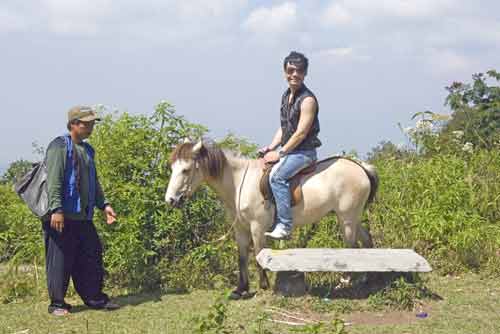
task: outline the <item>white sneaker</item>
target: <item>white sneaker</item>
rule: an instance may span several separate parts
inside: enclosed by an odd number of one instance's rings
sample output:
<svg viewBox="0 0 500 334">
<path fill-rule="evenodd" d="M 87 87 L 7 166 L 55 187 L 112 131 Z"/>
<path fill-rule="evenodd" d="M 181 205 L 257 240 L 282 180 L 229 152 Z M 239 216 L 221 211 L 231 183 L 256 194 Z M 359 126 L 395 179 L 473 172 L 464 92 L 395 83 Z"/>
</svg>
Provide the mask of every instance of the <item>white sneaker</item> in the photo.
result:
<svg viewBox="0 0 500 334">
<path fill-rule="evenodd" d="M 273 231 L 271 232 L 265 232 L 265 235 L 274 239 L 279 239 L 277 240 L 285 239 L 289 239 L 291 233 L 282 225 L 284 224 L 277 224 Z"/>
</svg>

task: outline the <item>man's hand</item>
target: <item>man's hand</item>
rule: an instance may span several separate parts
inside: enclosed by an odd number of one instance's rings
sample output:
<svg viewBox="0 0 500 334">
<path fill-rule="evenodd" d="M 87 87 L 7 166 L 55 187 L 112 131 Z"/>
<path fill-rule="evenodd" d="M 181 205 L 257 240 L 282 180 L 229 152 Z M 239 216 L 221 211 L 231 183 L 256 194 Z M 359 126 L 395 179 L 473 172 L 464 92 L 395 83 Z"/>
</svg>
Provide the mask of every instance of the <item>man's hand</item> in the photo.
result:
<svg viewBox="0 0 500 334">
<path fill-rule="evenodd" d="M 57 231 L 61 233 L 62 233 L 64 226 L 64 214 L 61 212 L 56 212 L 51 215 L 51 217 L 50 226 Z"/>
<path fill-rule="evenodd" d="M 264 157 L 266 154 L 267 153 L 271 150 L 269 146 L 267 146 L 260 148 L 258 151 L 258 156 L 260 157 Z"/>
<path fill-rule="evenodd" d="M 275 162 L 280 160 L 280 157 L 278 152 L 276 151 L 269 151 L 269 152 L 265 154 L 264 158 L 265 162 Z"/>
<path fill-rule="evenodd" d="M 109 204 L 105 206 L 104 211 L 104 212 L 106 216 L 106 220 L 107 224 L 113 224 L 116 220 L 116 214 L 111 206 Z"/>
</svg>

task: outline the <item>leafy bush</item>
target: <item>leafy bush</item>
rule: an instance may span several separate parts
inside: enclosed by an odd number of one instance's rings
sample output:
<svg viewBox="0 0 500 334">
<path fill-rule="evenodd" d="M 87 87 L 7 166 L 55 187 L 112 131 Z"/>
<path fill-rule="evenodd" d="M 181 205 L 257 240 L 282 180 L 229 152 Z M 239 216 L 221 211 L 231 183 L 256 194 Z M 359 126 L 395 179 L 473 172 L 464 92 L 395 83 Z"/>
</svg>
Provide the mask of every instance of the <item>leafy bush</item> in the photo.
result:
<svg viewBox="0 0 500 334">
<path fill-rule="evenodd" d="M 8 184 L 0 184 L 0 262 L 10 260 L 16 263 L 30 262 L 35 256 L 43 257 L 43 240 L 41 237 L 41 223 L 31 212 L 12 189 L 12 185 Z"/>
<path fill-rule="evenodd" d="M 433 260 L 435 269 L 446 271 L 455 271 L 477 269 L 486 264 L 500 246 L 498 239 L 500 232 L 500 157 L 500 150 L 482 150 L 470 155 L 436 155 L 429 158 L 402 160 L 380 160 L 376 162 L 381 182 L 380 191 L 376 202 L 371 209 L 371 228 L 375 235 L 374 239 L 378 247 L 412 247 Z"/>
<path fill-rule="evenodd" d="M 225 242 L 217 245 L 205 244 L 197 247 L 175 262 L 160 262 L 160 269 L 163 274 L 163 282 L 176 289 L 203 288 L 221 288 L 230 286 L 237 283 L 237 263 L 234 256 L 237 252 L 235 243 Z"/>
<path fill-rule="evenodd" d="M 170 104 L 161 101 L 152 116 L 106 113 L 90 140 L 96 151 L 98 176 L 108 199 L 118 214 L 118 223 L 110 226 L 103 224 L 104 218 L 101 213 L 96 213 L 95 221 L 105 248 L 105 266 L 109 276 L 108 282 L 114 285 L 140 289 L 155 288 L 163 284 L 162 279 L 176 280 L 169 268 L 179 263 L 193 264 L 212 266 L 216 258 L 212 250 L 210 262 L 197 254 L 202 250 L 206 240 L 211 240 L 213 236 L 222 234 L 225 225 L 224 212 L 221 204 L 210 189 L 202 188 L 182 210 L 168 208 L 164 202 L 164 196 L 170 173 L 168 159 L 171 149 L 185 137 L 199 138 L 207 131 L 204 127 L 188 122 L 176 114 Z M 32 258 L 43 253 L 40 223 L 31 213 L 12 190 L 10 185 L 0 185 L 0 248 L 3 261 L 15 259 L 19 263 L 30 262 Z M 227 269 L 223 263 L 212 272 Z M 234 138 L 227 138 L 226 143 L 235 144 Z"/>
<path fill-rule="evenodd" d="M 0 183 L 5 184 L 9 184 L 13 183 L 18 179 L 27 173 L 32 167 L 32 163 L 28 161 L 22 159 L 14 162 L 10 164 L 8 168 L 5 172 L 0 178 Z"/>
<path fill-rule="evenodd" d="M 183 261 L 191 265 L 195 257 L 188 254 L 204 244 L 204 240 L 210 240 L 212 234 L 220 231 L 225 222 L 223 208 L 209 188 L 202 188 L 182 210 L 171 208 L 165 205 L 164 196 L 170 173 L 168 158 L 173 147 L 186 137 L 199 138 L 207 131 L 204 127 L 188 122 L 176 114 L 169 103 L 161 102 L 151 117 L 141 115 L 135 116 L 126 113 L 119 115 L 106 115 L 91 138 L 91 142 L 97 152 L 97 167 L 100 179 L 108 199 L 113 205 L 118 215 L 118 224 L 111 228 L 99 226 L 101 236 L 106 246 L 105 261 L 113 282 L 139 288 L 153 288 L 163 284 L 172 285 L 162 279 L 178 281 L 170 267 Z M 202 261 L 194 262 L 198 265 L 211 265 Z M 188 256 L 187 260 L 182 260 L 184 256 Z"/>
<path fill-rule="evenodd" d="M 118 214 L 118 224 L 107 226 L 101 213 L 96 213 L 95 221 L 105 248 L 105 266 L 108 273 L 108 284 L 135 289 L 204 287 L 211 288 L 236 284 L 237 251 L 231 239 L 215 243 L 211 241 L 227 233 L 230 223 L 226 221 L 224 208 L 211 189 L 203 186 L 181 210 L 168 207 L 164 202 L 164 195 L 170 175 L 168 157 L 173 147 L 185 137 L 200 138 L 208 131 L 203 126 L 190 123 L 176 113 L 168 102 L 162 101 L 151 116 L 111 113 L 104 113 L 103 120 L 96 128 L 90 140 L 97 152 L 97 170 L 106 195 Z M 362 219 L 370 221 L 369 225 L 376 247 L 414 248 L 429 259 L 434 269 L 444 273 L 473 270 L 500 276 L 500 148 L 491 135 L 487 145 L 468 146 L 457 125 L 443 124 L 444 118 L 427 111 L 413 116 L 420 122 L 417 130 L 407 131 L 412 147 L 400 147 L 384 141 L 369 155 L 380 176 L 380 189 L 375 202 Z M 40 224 L 12 190 L 10 177 L 0 185 L 0 262 L 31 263 L 34 258 L 44 258 Z M 318 225 L 299 228 L 286 247 L 321 247 L 338 248 L 344 246 L 335 215 L 328 215 Z M 230 133 L 219 145 L 255 157 L 256 146 Z M 311 282 L 333 284 L 337 276 L 316 274 L 307 276 Z M 490 89 L 487 113 L 496 111 L 495 89 Z M 18 163 L 13 170 L 20 170 L 26 163 Z M 474 101 L 473 108 L 483 108 Z"/>
</svg>

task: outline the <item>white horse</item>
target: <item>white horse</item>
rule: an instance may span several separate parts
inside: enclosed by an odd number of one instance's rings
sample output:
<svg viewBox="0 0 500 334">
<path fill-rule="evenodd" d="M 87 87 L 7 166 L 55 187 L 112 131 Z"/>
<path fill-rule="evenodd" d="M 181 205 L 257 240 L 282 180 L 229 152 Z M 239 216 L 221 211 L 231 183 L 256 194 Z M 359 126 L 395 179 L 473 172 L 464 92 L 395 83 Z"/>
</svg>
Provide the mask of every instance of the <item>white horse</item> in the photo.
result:
<svg viewBox="0 0 500 334">
<path fill-rule="evenodd" d="M 202 182 L 207 182 L 224 202 L 226 208 L 234 219 L 234 230 L 239 252 L 239 284 L 231 296 L 236 299 L 248 295 L 249 289 L 248 258 L 252 240 L 256 256 L 265 246 L 266 238 L 263 234 L 273 225 L 274 213 L 274 206 L 267 205 L 259 189 L 259 184 L 262 174 L 262 165 L 259 161 L 240 157 L 228 151 L 224 151 L 212 144 L 207 144 L 200 141 L 196 143 L 187 141 L 177 146 L 171 156 L 171 164 L 172 172 L 165 197 L 166 202 L 177 207 L 182 205 L 183 201 L 193 193 Z M 361 224 L 361 216 L 364 209 L 374 198 L 378 185 L 378 176 L 373 166 L 362 162 L 358 163 L 344 158 L 337 158 L 318 163 L 316 170 L 301 180 L 303 199 L 292 208 L 293 224 L 294 228 L 302 225 L 316 222 L 333 210 L 343 228 L 344 241 L 351 247 L 357 247 L 360 240 L 363 247 L 369 248 L 373 246 L 370 234 Z M 269 286 L 269 282 L 265 271 L 259 267 L 259 287 L 266 290 Z"/>
</svg>

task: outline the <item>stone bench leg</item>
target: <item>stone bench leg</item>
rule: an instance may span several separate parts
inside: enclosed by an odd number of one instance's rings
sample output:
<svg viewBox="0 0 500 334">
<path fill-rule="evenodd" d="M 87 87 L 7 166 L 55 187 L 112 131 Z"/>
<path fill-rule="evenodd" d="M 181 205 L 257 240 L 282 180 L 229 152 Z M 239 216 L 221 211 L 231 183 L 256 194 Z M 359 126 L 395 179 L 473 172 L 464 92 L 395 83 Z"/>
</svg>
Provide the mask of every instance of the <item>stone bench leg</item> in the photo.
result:
<svg viewBox="0 0 500 334">
<path fill-rule="evenodd" d="M 305 280 L 305 275 L 303 272 L 291 271 L 278 271 L 276 278 L 274 288 L 275 293 L 285 296 L 290 297 L 297 297 L 304 296 L 307 291 L 307 286 Z"/>
</svg>

